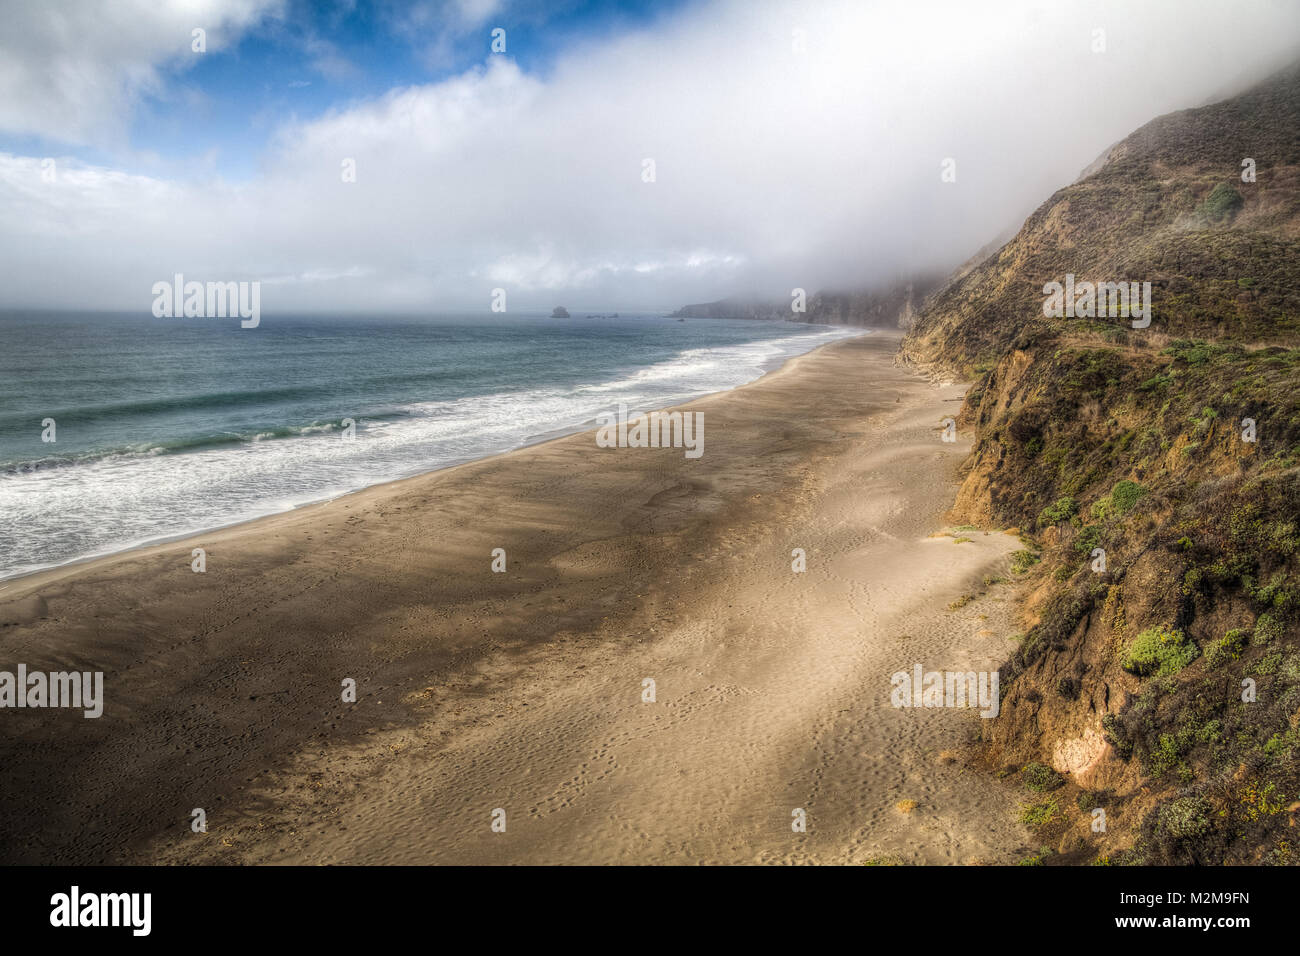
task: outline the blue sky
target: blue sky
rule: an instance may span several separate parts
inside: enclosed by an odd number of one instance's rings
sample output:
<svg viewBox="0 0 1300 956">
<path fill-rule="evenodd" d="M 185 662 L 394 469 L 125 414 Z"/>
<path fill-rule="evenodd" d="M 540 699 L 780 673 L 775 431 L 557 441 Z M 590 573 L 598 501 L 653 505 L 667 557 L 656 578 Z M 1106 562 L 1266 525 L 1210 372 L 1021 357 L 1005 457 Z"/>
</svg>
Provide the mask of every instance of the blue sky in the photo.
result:
<svg viewBox="0 0 1300 956">
<path fill-rule="evenodd" d="M 192 56 L 189 36 L 178 36 L 179 54 L 158 64 L 162 88 L 142 94 L 134 106 L 127 134 L 130 151 L 156 156 L 170 166 L 194 161 L 220 170 L 222 177 L 238 179 L 254 175 L 267 140 L 288 117 L 305 121 L 396 88 L 437 82 L 487 60 L 493 28 L 506 29 L 506 53 L 525 72 L 544 77 L 555 58 L 568 49 L 625 32 L 648 28 L 689 4 L 690 0 L 440 0 L 422 3 L 397 0 L 289 0 L 242 29 L 230 44 L 217 32 L 210 33 L 207 53 Z M 72 144 L 51 138 L 0 133 L 0 150 L 23 154 L 66 154 L 91 163 L 110 163 L 129 169 L 140 160 L 90 144 Z"/>
</svg>

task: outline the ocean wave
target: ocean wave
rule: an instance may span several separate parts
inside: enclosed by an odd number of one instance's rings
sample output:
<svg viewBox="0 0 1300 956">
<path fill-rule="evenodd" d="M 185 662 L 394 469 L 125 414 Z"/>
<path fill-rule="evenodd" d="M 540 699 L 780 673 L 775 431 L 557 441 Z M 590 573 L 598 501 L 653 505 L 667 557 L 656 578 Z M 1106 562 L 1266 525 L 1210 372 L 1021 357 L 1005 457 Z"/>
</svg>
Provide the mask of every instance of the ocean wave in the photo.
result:
<svg viewBox="0 0 1300 956">
<path fill-rule="evenodd" d="M 23 474 L 59 468 L 76 467 L 98 462 L 109 462 L 192 452 L 205 449 L 244 444 L 272 439 L 292 438 L 303 435 L 337 430 L 343 426 L 341 420 L 288 426 L 245 432 L 225 432 L 185 437 L 158 443 L 134 443 L 70 454 L 0 462 L 0 475 Z"/>
<path fill-rule="evenodd" d="M 618 369 L 603 381 L 571 385 L 554 384 L 425 402 L 379 403 L 354 415 L 355 441 L 344 440 L 342 417 L 318 418 L 281 426 L 207 433 L 163 442 L 144 442 L 72 456 L 48 456 L 0 469 L 0 509 L 9 519 L 0 530 L 0 577 L 8 577 L 93 554 L 102 554 L 160 538 L 191 534 L 326 499 L 368 486 L 509 450 L 538 438 L 588 428 L 595 416 L 621 402 L 641 410 L 670 405 L 749 382 L 777 360 L 855 332 L 830 330 L 754 342 L 684 349 L 671 358 L 642 368 Z M 251 394 L 285 394 L 293 390 L 263 390 Z"/>
</svg>

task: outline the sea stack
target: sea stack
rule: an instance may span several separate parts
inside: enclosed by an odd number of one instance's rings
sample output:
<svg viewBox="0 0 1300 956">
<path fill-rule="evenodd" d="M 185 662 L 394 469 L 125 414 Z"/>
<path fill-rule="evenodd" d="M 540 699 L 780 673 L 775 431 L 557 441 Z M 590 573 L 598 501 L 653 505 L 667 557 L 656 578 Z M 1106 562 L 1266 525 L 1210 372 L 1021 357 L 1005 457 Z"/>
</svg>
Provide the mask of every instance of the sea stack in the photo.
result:
<svg viewBox="0 0 1300 956">
<path fill-rule="evenodd" d="M 551 315 L 552 318 L 568 318 L 571 316 L 563 306 L 556 306 Z"/>
</svg>

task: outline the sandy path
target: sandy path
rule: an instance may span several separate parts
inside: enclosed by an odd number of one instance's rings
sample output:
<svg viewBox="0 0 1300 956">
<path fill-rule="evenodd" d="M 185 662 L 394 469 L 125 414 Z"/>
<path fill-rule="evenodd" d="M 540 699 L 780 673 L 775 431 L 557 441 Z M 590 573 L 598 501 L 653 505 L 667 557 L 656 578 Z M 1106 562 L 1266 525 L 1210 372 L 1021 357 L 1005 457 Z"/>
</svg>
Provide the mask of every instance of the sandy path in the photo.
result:
<svg viewBox="0 0 1300 956">
<path fill-rule="evenodd" d="M 1029 848 L 1010 790 L 965 767 L 961 748 L 980 722 L 970 711 L 893 709 L 889 675 L 917 663 L 939 670 L 994 670 L 1011 649 L 1011 586 L 981 582 L 1002 574 L 1016 538 L 1000 534 L 936 537 L 965 445 L 940 443 L 937 428 L 961 390 L 937 389 L 891 365 L 896 338 L 885 334 L 825 347 L 746 388 L 691 404 L 706 414 L 706 455 L 693 462 L 670 450 L 612 450 L 599 459 L 588 434 L 358 495 L 210 538 L 210 562 L 228 570 L 222 582 L 164 569 L 188 552 L 188 541 L 22 584 L 49 604 L 50 618 L 0 630 L 8 655 L 59 633 L 81 659 L 104 662 L 115 691 L 101 727 L 29 722 L 28 743 L 46 735 L 55 752 L 17 757 L 33 784 L 82 782 L 81 803 L 53 814 L 49 792 L 19 807 L 38 832 L 9 855 L 66 860 L 339 863 L 859 862 L 886 855 L 921 863 L 1013 862 Z M 104 639 L 101 620 L 131 608 L 135 643 Z M 357 676 L 363 691 L 357 704 L 338 703 L 338 676 Z M 507 575 L 487 571 L 489 550 L 500 545 L 511 557 Z M 189 808 L 206 807 L 209 833 L 189 832 Z M 791 572 L 791 549 L 807 550 L 807 572 Z M 808 833 L 791 832 L 793 809 L 807 811 Z M 656 702 L 642 702 L 644 678 L 656 681 Z M 505 833 L 491 830 L 494 808 L 506 811 Z M 985 595 L 951 611 L 953 600 L 980 590 Z M 124 766 L 140 786 L 121 787 Z"/>
</svg>

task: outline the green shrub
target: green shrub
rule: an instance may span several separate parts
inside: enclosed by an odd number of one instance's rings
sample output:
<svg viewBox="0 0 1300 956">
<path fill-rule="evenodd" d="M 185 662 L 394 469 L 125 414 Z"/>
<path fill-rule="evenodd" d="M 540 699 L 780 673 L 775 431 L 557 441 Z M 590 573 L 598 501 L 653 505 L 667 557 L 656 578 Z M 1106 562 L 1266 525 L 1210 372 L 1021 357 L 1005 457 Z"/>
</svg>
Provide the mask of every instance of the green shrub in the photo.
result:
<svg viewBox="0 0 1300 956">
<path fill-rule="evenodd" d="M 1208 220 L 1213 223 L 1219 223 L 1231 218 L 1244 203 L 1244 199 L 1236 189 L 1225 183 L 1219 183 L 1214 188 L 1201 206 L 1201 211 Z"/>
<path fill-rule="evenodd" d="M 1270 758 L 1291 760 L 1300 741 L 1300 730 L 1293 728 L 1275 734 L 1264 744 L 1263 753 Z"/>
<path fill-rule="evenodd" d="M 1182 631 L 1161 626 L 1148 629 L 1139 634 L 1129 646 L 1121 661 L 1121 666 L 1130 672 L 1142 676 L 1166 676 L 1176 673 L 1199 656 L 1199 648 L 1185 636 Z"/>
<path fill-rule="evenodd" d="M 1025 550 L 1018 550 L 1011 555 L 1011 562 L 1010 566 L 1013 573 L 1018 574 L 1022 574 L 1026 572 L 1041 560 L 1040 556 L 1033 551 Z"/>
<path fill-rule="evenodd" d="M 1227 632 L 1223 638 L 1211 645 L 1206 654 L 1206 662 L 1208 667 L 1218 667 L 1228 662 L 1237 660 L 1250 632 L 1243 629 L 1232 629 Z"/>
<path fill-rule="evenodd" d="M 1294 653 L 1290 653 L 1284 659 L 1279 672 L 1280 677 L 1289 685 L 1295 685 L 1300 684 L 1300 654 Z"/>
<path fill-rule="evenodd" d="M 1046 798 L 1035 803 L 1022 805 L 1020 820 L 1023 824 L 1033 827 L 1043 827 L 1055 822 L 1059 814 L 1059 806 L 1055 798 Z"/>
<path fill-rule="evenodd" d="M 1068 520 L 1078 512 L 1078 502 L 1072 497 L 1067 496 L 1059 499 L 1053 504 L 1042 510 L 1037 520 L 1037 525 L 1041 527 L 1058 524 Z"/>
<path fill-rule="evenodd" d="M 1170 734 L 1160 734 L 1156 746 L 1147 755 L 1147 769 L 1151 776 L 1158 778 L 1164 775 L 1169 769 L 1181 768 L 1184 744 L 1177 736 Z"/>
<path fill-rule="evenodd" d="M 1124 517 L 1149 490 L 1127 478 L 1116 483 L 1107 497 L 1101 499 L 1092 506 L 1091 513 L 1095 520 L 1104 520 L 1113 517 Z"/>
<path fill-rule="evenodd" d="M 1121 516 L 1127 514 L 1146 493 L 1147 489 L 1135 482 L 1126 479 L 1120 481 L 1113 487 L 1110 498 L 1112 507 L 1117 514 Z"/>
<path fill-rule="evenodd" d="M 1222 734 L 1222 724 L 1218 719 L 1213 719 L 1208 721 L 1195 731 L 1195 736 L 1198 741 L 1202 743 L 1212 743 L 1218 741 Z"/>
<path fill-rule="evenodd" d="M 1129 739 L 1122 723 L 1115 714 L 1106 714 L 1102 719 L 1103 736 L 1114 749 L 1120 758 L 1126 760 L 1132 755 L 1134 747 L 1133 742 Z"/>
<path fill-rule="evenodd" d="M 1269 613 L 1264 613 L 1257 618 L 1252 639 L 1252 643 L 1259 646 L 1264 646 L 1281 637 L 1283 633 L 1282 623 L 1273 615 Z"/>
<path fill-rule="evenodd" d="M 1183 797 L 1172 801 L 1160 807 L 1157 819 L 1157 825 L 1162 834 L 1174 840 L 1190 840 L 1203 835 L 1210 827 L 1210 807 L 1204 799 L 1199 797 Z"/>
<path fill-rule="evenodd" d="M 1273 651 L 1260 658 L 1251 668 L 1251 672 L 1261 676 L 1266 676 L 1275 672 L 1282 662 L 1282 656 L 1280 652 Z"/>
<path fill-rule="evenodd" d="M 1050 847 L 1041 847 L 1038 854 L 1029 856 L 1019 861 L 1018 866 L 1043 866 L 1047 858 L 1054 855 L 1055 851 Z"/>
<path fill-rule="evenodd" d="M 1027 788 L 1036 792 L 1048 792 L 1063 786 L 1065 780 L 1051 768 L 1041 763 L 1032 763 L 1025 766 L 1022 771 L 1022 779 Z"/>
<path fill-rule="evenodd" d="M 1093 550 L 1100 546 L 1101 528 L 1098 524 L 1088 524 L 1081 529 L 1073 544 L 1074 550 L 1086 556 L 1091 556 Z"/>
</svg>

